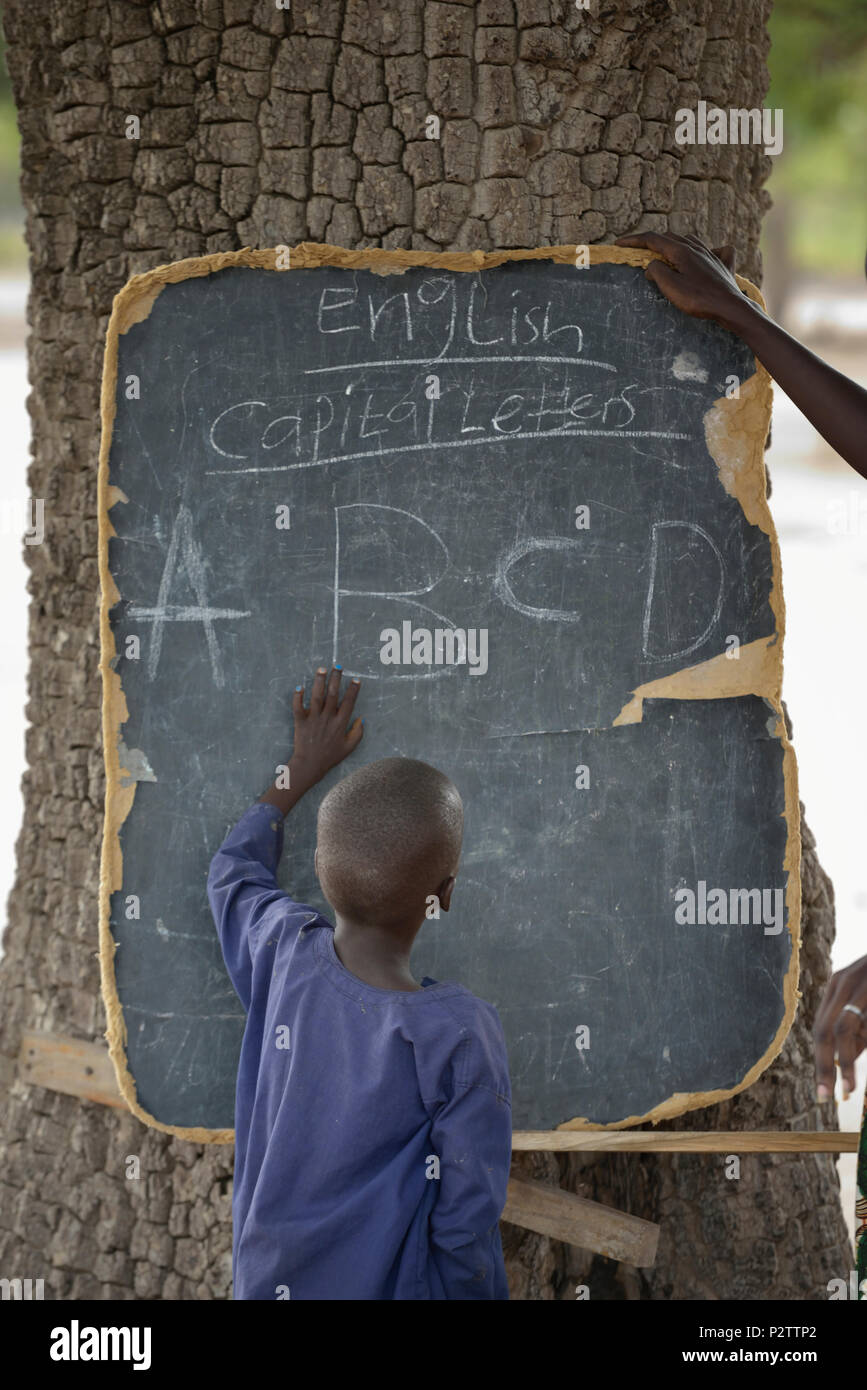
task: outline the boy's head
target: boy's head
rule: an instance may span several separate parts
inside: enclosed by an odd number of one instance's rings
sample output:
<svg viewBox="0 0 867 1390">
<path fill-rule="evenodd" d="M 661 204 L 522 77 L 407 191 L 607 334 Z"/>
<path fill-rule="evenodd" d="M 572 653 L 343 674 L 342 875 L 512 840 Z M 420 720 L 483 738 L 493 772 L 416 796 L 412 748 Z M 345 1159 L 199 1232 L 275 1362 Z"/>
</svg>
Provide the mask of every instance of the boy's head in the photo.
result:
<svg viewBox="0 0 867 1390">
<path fill-rule="evenodd" d="M 398 757 L 371 762 L 350 774 L 330 790 L 319 807 L 315 867 L 325 896 L 338 915 L 357 925 L 395 925 L 423 919 L 428 896 L 436 895 L 447 911 L 460 855 L 463 830 L 463 805 L 456 787 L 447 776 L 424 762 Z"/>
</svg>

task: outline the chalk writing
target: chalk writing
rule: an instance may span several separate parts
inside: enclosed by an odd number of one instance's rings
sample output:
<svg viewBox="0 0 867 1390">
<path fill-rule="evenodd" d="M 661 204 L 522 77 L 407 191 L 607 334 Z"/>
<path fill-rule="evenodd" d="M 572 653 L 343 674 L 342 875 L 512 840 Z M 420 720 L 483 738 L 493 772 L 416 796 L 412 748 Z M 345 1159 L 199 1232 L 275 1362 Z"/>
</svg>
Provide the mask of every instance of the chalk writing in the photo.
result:
<svg viewBox="0 0 867 1390">
<path fill-rule="evenodd" d="M 149 608 L 132 603 L 127 610 L 129 616 L 138 620 L 153 621 L 152 637 L 147 658 L 148 677 L 152 680 L 158 672 L 165 622 L 199 622 L 203 625 L 214 683 L 218 687 L 224 686 L 225 678 L 214 626 L 215 620 L 245 618 L 250 616 L 250 611 L 209 606 L 206 584 L 206 569 L 202 553 L 193 533 L 193 521 L 190 509 L 183 504 L 178 511 L 172 531 L 155 606 Z M 168 597 L 184 572 L 198 602 L 194 605 L 171 604 Z"/>
</svg>

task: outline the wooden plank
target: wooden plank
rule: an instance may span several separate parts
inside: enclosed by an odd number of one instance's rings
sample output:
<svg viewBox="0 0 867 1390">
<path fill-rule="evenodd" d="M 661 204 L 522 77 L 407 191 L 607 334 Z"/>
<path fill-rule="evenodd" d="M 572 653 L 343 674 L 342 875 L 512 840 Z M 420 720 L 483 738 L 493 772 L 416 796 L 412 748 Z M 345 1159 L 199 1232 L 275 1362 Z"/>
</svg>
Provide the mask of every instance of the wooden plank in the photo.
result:
<svg viewBox="0 0 867 1390">
<path fill-rule="evenodd" d="M 539 1181 L 513 1178 L 509 1180 L 507 1200 L 502 1219 L 553 1238 L 637 1267 L 650 1267 L 655 1261 L 660 1229 L 658 1225 Z"/>
<path fill-rule="evenodd" d="M 27 1082 L 97 1103 L 127 1109 L 126 1103 L 119 1091 L 112 1062 L 107 1047 L 101 1043 L 83 1041 L 50 1033 L 26 1032 L 22 1036 L 19 1058 L 19 1075 Z"/>
<path fill-rule="evenodd" d="M 583 1130 L 579 1131 L 514 1131 L 513 1136 L 513 1151 L 609 1151 L 647 1153 L 683 1153 L 812 1152 L 843 1153 L 858 1152 L 859 1132 L 823 1131 L 682 1131 L 672 1132 Z"/>
</svg>

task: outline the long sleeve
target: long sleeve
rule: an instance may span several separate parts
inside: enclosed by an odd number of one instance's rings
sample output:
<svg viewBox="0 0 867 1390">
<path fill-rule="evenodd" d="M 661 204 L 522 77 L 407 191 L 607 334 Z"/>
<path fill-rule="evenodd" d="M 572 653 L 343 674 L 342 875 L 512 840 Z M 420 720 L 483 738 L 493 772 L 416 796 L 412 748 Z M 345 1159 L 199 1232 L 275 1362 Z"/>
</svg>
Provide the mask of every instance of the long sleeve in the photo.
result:
<svg viewBox="0 0 867 1390">
<path fill-rule="evenodd" d="M 208 896 L 228 973 L 244 1007 L 249 1010 L 252 981 L 252 948 L 265 919 L 273 914 L 274 909 L 283 914 L 292 901 L 278 886 L 275 875 L 283 847 L 283 818 L 278 810 L 267 803 L 257 802 L 246 811 L 228 834 L 211 862 L 207 884 Z"/>
<path fill-rule="evenodd" d="M 509 1299 L 498 1224 L 506 1199 L 511 1156 L 512 1122 L 508 1074 L 500 1065 L 492 1069 L 488 1039 L 470 1036 L 460 1044 L 449 1097 L 435 1110 L 431 1130 L 432 1149 L 440 1159 L 439 1191 L 431 1212 L 429 1232 L 433 1297 L 449 1300 L 505 1300 Z M 498 1018 L 495 1025 L 503 1037 Z"/>
</svg>

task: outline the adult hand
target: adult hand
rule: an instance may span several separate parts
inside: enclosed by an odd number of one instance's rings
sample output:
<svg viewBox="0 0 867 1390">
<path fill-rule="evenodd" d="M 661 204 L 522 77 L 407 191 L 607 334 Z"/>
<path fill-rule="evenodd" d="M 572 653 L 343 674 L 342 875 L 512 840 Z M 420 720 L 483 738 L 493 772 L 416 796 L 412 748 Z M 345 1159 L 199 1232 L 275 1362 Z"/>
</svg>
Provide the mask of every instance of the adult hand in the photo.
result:
<svg viewBox="0 0 867 1390">
<path fill-rule="evenodd" d="M 835 1061 L 839 1064 L 845 1100 L 855 1088 L 855 1059 L 867 1045 L 867 955 L 832 976 L 822 1001 L 814 1028 L 814 1033 L 819 1101 L 830 1099 L 833 1094 L 836 1076 Z"/>
<path fill-rule="evenodd" d="M 711 250 L 696 237 L 646 232 L 619 237 L 615 244 L 649 250 L 663 259 L 650 261 L 644 273 L 676 307 L 695 317 L 711 319 L 730 329 L 743 309 L 745 299 L 734 277 L 734 247 L 727 246 Z"/>
</svg>

